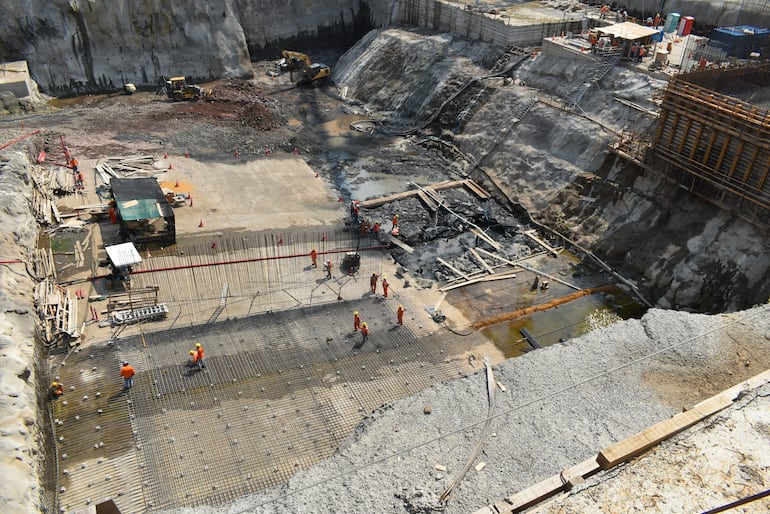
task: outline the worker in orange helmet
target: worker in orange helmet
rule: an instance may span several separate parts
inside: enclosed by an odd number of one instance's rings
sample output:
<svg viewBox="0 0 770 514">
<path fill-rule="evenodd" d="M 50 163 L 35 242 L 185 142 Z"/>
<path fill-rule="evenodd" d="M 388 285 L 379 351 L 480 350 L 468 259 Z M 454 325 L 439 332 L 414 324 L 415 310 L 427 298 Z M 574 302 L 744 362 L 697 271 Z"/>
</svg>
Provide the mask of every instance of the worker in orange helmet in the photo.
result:
<svg viewBox="0 0 770 514">
<path fill-rule="evenodd" d="M 195 359 L 199 369 L 201 370 L 205 368 L 204 349 L 201 343 L 196 343 L 196 352 Z"/>
<path fill-rule="evenodd" d="M 123 361 L 122 366 L 120 372 L 121 377 L 124 379 L 124 389 L 126 390 L 130 389 L 133 385 L 133 378 L 136 373 L 135 369 L 126 361 Z"/>
<path fill-rule="evenodd" d="M 368 340 L 369 331 L 368 326 L 366 322 L 363 322 L 360 327 L 362 336 L 362 343 L 360 344 L 364 344 Z"/>
<path fill-rule="evenodd" d="M 403 325 L 403 318 L 405 310 L 404 309 L 403 305 L 399 304 L 397 311 L 397 321 L 398 325 Z"/>
<path fill-rule="evenodd" d="M 388 291 L 389 283 L 385 275 L 383 275 L 382 280 L 382 285 L 384 293 L 384 297 L 387 298 L 388 296 Z"/>
<path fill-rule="evenodd" d="M 378 279 L 379 276 L 374 272 L 373 272 L 371 277 L 370 278 L 370 289 L 373 294 L 376 294 L 377 283 Z"/>
<path fill-rule="evenodd" d="M 310 255 L 312 263 L 312 267 L 317 268 L 317 259 L 318 253 L 316 249 L 317 248 L 312 248 Z"/>
<path fill-rule="evenodd" d="M 197 354 L 196 350 L 189 350 L 189 354 L 191 358 L 191 360 L 186 366 L 190 367 L 194 367 L 197 366 Z"/>
<path fill-rule="evenodd" d="M 361 319 L 358 311 L 354 311 L 354 332 L 358 330 L 361 326 Z"/>
<path fill-rule="evenodd" d="M 63 384 L 57 381 L 53 381 L 50 388 L 51 399 L 55 399 L 61 396 L 64 392 L 63 388 Z"/>
</svg>

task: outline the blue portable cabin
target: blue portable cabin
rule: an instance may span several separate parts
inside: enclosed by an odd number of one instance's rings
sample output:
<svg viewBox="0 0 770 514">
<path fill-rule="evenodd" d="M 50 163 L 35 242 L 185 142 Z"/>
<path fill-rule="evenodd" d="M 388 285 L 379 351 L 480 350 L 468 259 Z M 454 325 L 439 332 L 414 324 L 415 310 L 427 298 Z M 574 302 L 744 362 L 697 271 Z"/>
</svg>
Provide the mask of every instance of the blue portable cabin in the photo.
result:
<svg viewBox="0 0 770 514">
<path fill-rule="evenodd" d="M 770 48 L 770 29 L 756 27 L 745 25 L 740 26 L 724 27 L 714 29 L 710 36 L 711 43 L 725 52 L 728 57 L 744 58 L 748 58 L 753 51 L 763 56 Z"/>
</svg>

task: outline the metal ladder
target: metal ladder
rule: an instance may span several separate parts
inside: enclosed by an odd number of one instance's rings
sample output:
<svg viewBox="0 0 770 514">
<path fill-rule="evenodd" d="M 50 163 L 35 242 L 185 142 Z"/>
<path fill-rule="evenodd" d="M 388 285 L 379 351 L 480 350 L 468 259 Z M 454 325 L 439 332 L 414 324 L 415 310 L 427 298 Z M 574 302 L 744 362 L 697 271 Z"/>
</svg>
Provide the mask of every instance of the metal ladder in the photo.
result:
<svg viewBox="0 0 770 514">
<path fill-rule="evenodd" d="M 132 310 L 127 310 L 113 311 L 111 314 L 111 321 L 113 325 L 126 325 L 139 322 L 165 318 L 168 314 L 169 310 L 167 304 L 158 304 L 156 305 L 143 307 Z"/>
<path fill-rule="evenodd" d="M 598 82 L 605 77 L 620 59 L 621 53 L 619 48 L 614 48 L 606 50 L 603 59 L 591 68 L 585 81 L 575 88 L 570 91 L 567 96 L 567 100 L 570 105 L 575 108 L 579 108 L 579 103 L 585 94 L 590 88 L 594 84 Z"/>
</svg>

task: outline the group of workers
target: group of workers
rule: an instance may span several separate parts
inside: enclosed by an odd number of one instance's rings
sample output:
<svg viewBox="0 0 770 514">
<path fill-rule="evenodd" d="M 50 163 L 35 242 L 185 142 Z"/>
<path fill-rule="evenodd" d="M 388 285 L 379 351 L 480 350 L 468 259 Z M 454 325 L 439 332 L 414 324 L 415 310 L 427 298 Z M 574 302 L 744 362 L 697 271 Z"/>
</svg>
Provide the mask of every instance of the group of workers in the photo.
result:
<svg viewBox="0 0 770 514">
<path fill-rule="evenodd" d="M 204 349 L 201 343 L 196 343 L 195 349 L 189 351 L 189 355 L 191 356 L 191 360 L 189 364 L 190 367 L 197 367 L 198 370 L 202 370 L 205 369 L 205 358 Z"/>
<path fill-rule="evenodd" d="M 368 326 L 366 322 L 362 322 L 360 315 L 358 311 L 354 311 L 353 315 L 354 329 L 354 333 L 360 330 L 362 337 L 361 345 L 367 341 L 369 334 L 369 330 Z M 403 318 L 405 311 L 404 307 L 400 304 L 397 309 L 396 313 L 397 317 L 397 325 L 402 326 L 403 324 Z"/>
<path fill-rule="evenodd" d="M 66 147 L 65 152 L 66 165 L 72 169 L 74 182 L 76 190 L 82 190 L 84 187 L 83 175 L 79 170 L 79 163 L 77 159 L 73 157 L 69 149 Z"/>
<path fill-rule="evenodd" d="M 376 235 L 381 231 L 383 225 L 381 221 L 373 221 L 367 218 L 362 218 L 360 214 L 360 207 L 358 201 L 350 201 L 350 214 L 352 225 L 353 227 L 357 227 L 361 235 L 369 234 L 370 233 Z M 395 213 L 392 219 L 391 235 L 397 236 L 399 232 L 398 226 L 399 222 L 399 215 Z"/>
<path fill-rule="evenodd" d="M 120 375 L 123 380 L 123 389 L 126 390 L 130 389 L 133 385 L 133 378 L 137 371 L 125 360 L 121 362 Z M 62 382 L 57 379 L 52 382 L 49 390 L 51 399 L 56 399 L 60 397 L 64 394 L 64 387 Z"/>
<path fill-rule="evenodd" d="M 120 375 L 123 380 L 123 389 L 127 391 L 132 388 L 134 378 L 136 371 L 134 367 L 130 365 L 128 361 L 125 360 L 121 362 Z M 192 366 L 196 366 L 201 370 L 205 368 L 205 360 L 203 347 L 200 343 L 196 343 L 195 349 L 189 352 L 192 357 Z M 64 387 L 62 382 L 57 379 L 51 383 L 49 391 L 51 399 L 56 399 L 64 394 Z"/>
</svg>

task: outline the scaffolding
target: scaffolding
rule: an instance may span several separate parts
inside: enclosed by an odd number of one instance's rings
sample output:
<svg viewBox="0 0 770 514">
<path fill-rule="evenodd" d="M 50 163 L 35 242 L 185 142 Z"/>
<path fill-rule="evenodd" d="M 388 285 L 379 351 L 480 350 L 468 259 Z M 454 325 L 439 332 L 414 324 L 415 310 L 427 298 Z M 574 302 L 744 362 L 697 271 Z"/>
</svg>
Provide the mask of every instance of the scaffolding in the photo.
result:
<svg viewBox="0 0 770 514">
<path fill-rule="evenodd" d="M 664 172 L 681 186 L 723 208 L 732 210 L 746 219 L 765 225 L 770 221 L 770 185 L 767 180 L 770 169 L 770 118 L 768 111 L 744 101 L 721 93 L 716 90 L 730 83 L 737 73 L 744 81 L 765 77 L 762 70 L 741 69 L 716 72 L 710 71 L 678 75 L 670 81 L 663 96 L 659 121 L 652 145 L 652 150 L 656 159 L 666 164 Z M 699 84 L 709 84 L 710 89 Z"/>
</svg>

